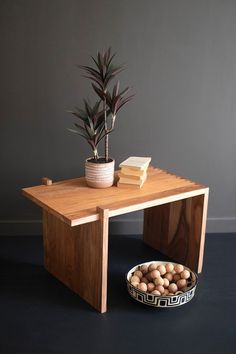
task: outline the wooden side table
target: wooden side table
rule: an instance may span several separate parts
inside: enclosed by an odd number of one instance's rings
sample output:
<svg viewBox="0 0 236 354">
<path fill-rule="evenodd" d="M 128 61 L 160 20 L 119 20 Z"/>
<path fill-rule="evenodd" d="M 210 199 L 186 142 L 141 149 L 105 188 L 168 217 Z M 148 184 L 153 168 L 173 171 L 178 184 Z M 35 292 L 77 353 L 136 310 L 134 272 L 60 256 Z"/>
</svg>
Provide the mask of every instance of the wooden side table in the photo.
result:
<svg viewBox="0 0 236 354">
<path fill-rule="evenodd" d="M 144 229 L 143 236 L 144 242 L 168 256 L 198 272 L 202 269 L 209 188 L 165 171 L 151 167 L 148 171 L 148 178 L 142 189 L 112 187 L 105 189 L 94 189 L 87 187 L 84 177 L 54 183 L 50 180 L 44 179 L 44 185 L 22 189 L 24 195 L 43 208 L 43 224 L 44 258 L 45 268 L 53 275 L 78 294 L 96 309 L 101 312 L 106 312 L 107 306 L 108 235 L 109 218 L 131 212 L 144 209 Z"/>
</svg>

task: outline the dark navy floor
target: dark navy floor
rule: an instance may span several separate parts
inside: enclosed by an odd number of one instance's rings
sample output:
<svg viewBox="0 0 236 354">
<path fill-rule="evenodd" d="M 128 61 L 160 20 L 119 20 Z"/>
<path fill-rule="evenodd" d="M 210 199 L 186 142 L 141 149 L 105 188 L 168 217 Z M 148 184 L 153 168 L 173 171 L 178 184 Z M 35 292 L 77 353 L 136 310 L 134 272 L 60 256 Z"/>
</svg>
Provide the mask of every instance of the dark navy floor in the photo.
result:
<svg viewBox="0 0 236 354">
<path fill-rule="evenodd" d="M 228 354 L 236 353 L 236 234 L 207 235 L 204 267 L 194 299 L 189 303 L 176 309 L 156 309 L 137 303 L 127 295 L 124 273 L 134 265 L 141 262 L 161 258 L 155 251 L 143 244 L 140 237 L 128 236 L 110 236 L 108 313 L 101 315 L 44 270 L 42 242 L 41 237 L 0 237 L 0 354 L 104 354 L 153 353 Z"/>
</svg>

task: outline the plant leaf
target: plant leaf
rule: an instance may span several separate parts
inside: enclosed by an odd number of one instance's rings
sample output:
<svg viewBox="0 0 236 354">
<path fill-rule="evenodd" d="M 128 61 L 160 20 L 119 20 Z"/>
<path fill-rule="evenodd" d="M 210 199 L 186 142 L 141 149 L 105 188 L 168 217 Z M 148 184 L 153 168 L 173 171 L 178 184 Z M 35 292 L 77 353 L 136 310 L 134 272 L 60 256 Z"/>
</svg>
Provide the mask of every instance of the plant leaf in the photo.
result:
<svg viewBox="0 0 236 354">
<path fill-rule="evenodd" d="M 120 84 L 118 80 L 117 82 L 114 86 L 112 96 L 113 97 L 117 96 L 119 91 L 119 86 Z"/>
<path fill-rule="evenodd" d="M 92 86 L 94 90 L 98 95 L 101 99 L 101 100 L 105 101 L 104 100 L 105 95 L 103 90 L 102 90 L 92 83 Z"/>
<path fill-rule="evenodd" d="M 132 95 L 122 100 L 119 105 L 117 109 L 117 113 L 121 108 L 123 106 L 131 100 L 132 100 L 135 95 Z"/>
<path fill-rule="evenodd" d="M 96 79 L 94 77 L 83 75 L 83 77 L 87 78 L 95 82 L 99 85 L 102 90 L 104 87 L 103 81 Z"/>
<path fill-rule="evenodd" d="M 98 69 L 100 69 L 99 66 L 98 62 L 96 60 L 92 55 L 91 57 Z"/>
<path fill-rule="evenodd" d="M 126 87 L 123 91 L 120 92 L 120 96 L 124 96 L 130 91 L 130 87 Z"/>
<path fill-rule="evenodd" d="M 77 130 L 69 128 L 67 128 L 67 130 L 73 133 L 77 134 L 81 136 L 87 140 L 88 138 L 88 136 L 81 132 Z"/>
<path fill-rule="evenodd" d="M 101 101 L 99 100 L 100 101 L 96 101 L 92 109 L 92 116 L 95 116 L 98 112 Z"/>
<path fill-rule="evenodd" d="M 109 60 L 107 64 L 107 68 L 109 68 L 110 64 L 111 66 L 112 61 L 116 55 L 116 53 L 114 53 Z"/>
<path fill-rule="evenodd" d="M 89 74 L 97 78 L 98 80 L 100 77 L 100 73 L 96 70 L 91 67 L 82 65 L 77 65 L 79 68 L 85 71 Z"/>
</svg>

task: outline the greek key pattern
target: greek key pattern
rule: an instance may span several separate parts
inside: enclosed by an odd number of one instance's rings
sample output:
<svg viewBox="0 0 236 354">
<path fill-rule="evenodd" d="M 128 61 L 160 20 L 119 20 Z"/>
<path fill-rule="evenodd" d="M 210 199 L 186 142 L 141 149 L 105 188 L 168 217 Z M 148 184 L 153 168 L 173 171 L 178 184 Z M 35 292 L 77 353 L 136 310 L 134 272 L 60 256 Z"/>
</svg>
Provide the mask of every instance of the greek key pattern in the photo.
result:
<svg viewBox="0 0 236 354">
<path fill-rule="evenodd" d="M 184 293 L 173 296 L 159 296 L 142 292 L 137 289 L 134 287 L 128 282 L 127 283 L 128 291 L 131 296 L 136 300 L 142 303 L 146 304 L 150 306 L 167 308 L 180 306 L 188 302 L 194 297 L 196 286 L 189 290 Z"/>
</svg>

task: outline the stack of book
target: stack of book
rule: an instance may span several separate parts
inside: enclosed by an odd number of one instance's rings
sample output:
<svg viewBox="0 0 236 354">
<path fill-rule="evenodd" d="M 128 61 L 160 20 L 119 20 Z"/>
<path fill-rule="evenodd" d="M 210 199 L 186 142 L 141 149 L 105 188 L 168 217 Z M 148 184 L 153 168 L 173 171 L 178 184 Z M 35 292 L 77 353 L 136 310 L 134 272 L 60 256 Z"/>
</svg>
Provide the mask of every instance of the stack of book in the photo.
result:
<svg viewBox="0 0 236 354">
<path fill-rule="evenodd" d="M 140 188 L 142 187 L 147 177 L 147 171 L 151 158 L 149 157 L 138 157 L 132 156 L 127 159 L 118 166 L 122 169 L 118 172 L 119 180 L 117 186 L 119 187 L 132 186 Z"/>
</svg>

